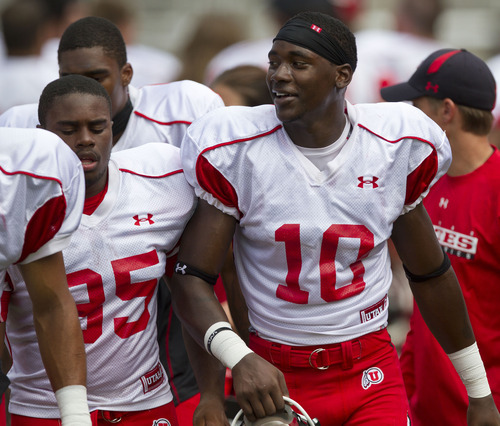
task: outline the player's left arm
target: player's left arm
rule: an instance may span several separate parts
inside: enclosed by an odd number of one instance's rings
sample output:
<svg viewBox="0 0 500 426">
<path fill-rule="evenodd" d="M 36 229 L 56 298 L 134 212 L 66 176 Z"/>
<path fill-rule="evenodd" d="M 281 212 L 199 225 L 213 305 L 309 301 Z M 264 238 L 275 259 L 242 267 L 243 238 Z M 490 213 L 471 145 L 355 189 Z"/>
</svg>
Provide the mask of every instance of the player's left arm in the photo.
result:
<svg viewBox="0 0 500 426">
<path fill-rule="evenodd" d="M 500 425 L 500 416 L 495 406 L 486 378 L 483 365 L 475 345 L 475 339 L 460 286 L 452 268 L 446 266 L 444 254 L 437 240 L 432 223 L 421 202 L 415 209 L 401 216 L 395 221 L 392 234 L 392 239 L 400 257 L 409 273 L 410 286 L 416 302 L 427 325 L 444 350 L 449 355 L 467 388 L 469 399 L 468 425 Z"/>
</svg>

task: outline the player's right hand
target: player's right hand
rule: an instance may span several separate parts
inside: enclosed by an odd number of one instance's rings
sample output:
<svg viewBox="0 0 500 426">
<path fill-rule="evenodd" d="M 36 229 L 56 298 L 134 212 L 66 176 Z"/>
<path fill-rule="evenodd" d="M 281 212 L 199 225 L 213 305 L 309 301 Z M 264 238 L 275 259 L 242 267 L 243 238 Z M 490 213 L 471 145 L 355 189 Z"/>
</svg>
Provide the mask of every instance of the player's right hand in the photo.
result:
<svg viewBox="0 0 500 426">
<path fill-rule="evenodd" d="M 468 426 L 500 426 L 500 415 L 493 399 L 492 394 L 483 398 L 469 398 L 469 406 L 467 416 L 467 422 Z"/>
<path fill-rule="evenodd" d="M 248 420 L 253 421 L 263 417 L 272 415 L 279 411 L 283 411 L 285 403 L 282 396 L 289 396 L 283 373 L 271 364 L 256 354 L 252 353 L 247 355 L 232 368 L 233 384 L 237 401 Z"/>
</svg>

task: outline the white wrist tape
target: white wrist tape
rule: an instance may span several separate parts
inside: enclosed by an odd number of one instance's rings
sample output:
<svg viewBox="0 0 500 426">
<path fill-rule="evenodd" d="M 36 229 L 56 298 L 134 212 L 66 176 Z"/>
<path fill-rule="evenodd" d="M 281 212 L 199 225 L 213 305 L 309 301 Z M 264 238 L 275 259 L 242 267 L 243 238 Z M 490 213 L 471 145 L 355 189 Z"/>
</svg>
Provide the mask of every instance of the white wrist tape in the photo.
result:
<svg viewBox="0 0 500 426">
<path fill-rule="evenodd" d="M 206 350 L 218 359 L 226 367 L 231 369 L 245 356 L 253 352 L 236 333 L 232 330 L 231 325 L 227 322 L 217 322 L 208 328 L 205 334 L 204 341 Z"/>
<path fill-rule="evenodd" d="M 476 342 L 473 345 L 448 355 L 452 363 L 466 388 L 468 396 L 474 398 L 481 398 L 490 395 L 491 391 L 486 377 L 486 373 Z"/>
<path fill-rule="evenodd" d="M 61 415 L 62 426 L 92 426 L 87 400 L 87 391 L 85 386 L 79 385 L 71 385 L 58 389 L 55 394 Z"/>
</svg>

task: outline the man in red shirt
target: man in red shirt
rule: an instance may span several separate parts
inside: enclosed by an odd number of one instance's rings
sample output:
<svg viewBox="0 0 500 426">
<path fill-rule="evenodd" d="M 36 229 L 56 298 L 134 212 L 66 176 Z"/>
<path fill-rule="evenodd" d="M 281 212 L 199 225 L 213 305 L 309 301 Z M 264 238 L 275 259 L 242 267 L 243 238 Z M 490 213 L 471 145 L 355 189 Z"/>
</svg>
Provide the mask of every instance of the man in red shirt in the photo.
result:
<svg viewBox="0 0 500 426">
<path fill-rule="evenodd" d="M 487 65 L 479 58 L 465 50 L 443 49 L 435 52 L 422 62 L 408 82 L 382 89 L 381 94 L 386 101 L 410 100 L 445 130 L 451 146 L 453 158 L 447 173 L 431 189 L 424 202 L 443 250 L 447 253 L 460 283 L 479 350 L 484 363 L 493 397 L 497 406 L 500 407 L 500 365 L 497 358 L 500 348 L 500 287 L 498 283 L 500 264 L 497 253 L 500 242 L 500 152 L 490 144 L 488 137 L 493 119 L 491 112 L 495 103 L 495 81 Z M 401 362 L 414 425 L 465 425 L 468 400 L 468 393 L 450 361 L 429 330 L 415 304 L 409 333 L 401 354 Z M 446 301 L 443 301 L 443 315 L 446 315 Z"/>
</svg>

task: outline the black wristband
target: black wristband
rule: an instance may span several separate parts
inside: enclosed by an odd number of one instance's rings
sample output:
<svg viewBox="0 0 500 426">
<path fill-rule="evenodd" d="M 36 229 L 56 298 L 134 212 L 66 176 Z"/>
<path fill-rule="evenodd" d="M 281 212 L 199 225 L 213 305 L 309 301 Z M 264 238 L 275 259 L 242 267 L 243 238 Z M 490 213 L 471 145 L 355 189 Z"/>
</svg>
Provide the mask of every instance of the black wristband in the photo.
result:
<svg viewBox="0 0 500 426">
<path fill-rule="evenodd" d="M 213 286 L 217 283 L 218 275 L 214 275 L 208 274 L 196 268 L 181 261 L 179 261 L 175 264 L 174 273 L 182 275 L 192 275 L 197 277 L 205 281 Z"/>
<path fill-rule="evenodd" d="M 434 278 L 438 277 L 444 274 L 450 267 L 451 263 L 447 254 L 443 251 L 444 258 L 442 263 L 439 268 L 432 272 L 428 274 L 420 275 L 414 274 L 409 271 L 403 263 L 404 270 L 406 275 L 410 281 L 415 282 L 422 282 Z"/>
</svg>

